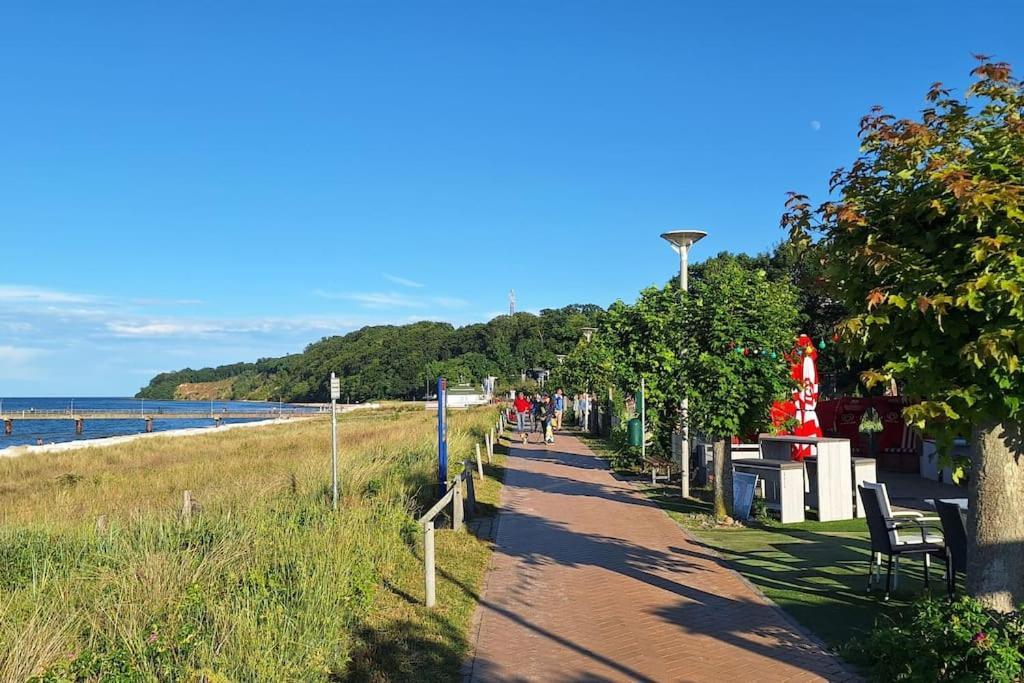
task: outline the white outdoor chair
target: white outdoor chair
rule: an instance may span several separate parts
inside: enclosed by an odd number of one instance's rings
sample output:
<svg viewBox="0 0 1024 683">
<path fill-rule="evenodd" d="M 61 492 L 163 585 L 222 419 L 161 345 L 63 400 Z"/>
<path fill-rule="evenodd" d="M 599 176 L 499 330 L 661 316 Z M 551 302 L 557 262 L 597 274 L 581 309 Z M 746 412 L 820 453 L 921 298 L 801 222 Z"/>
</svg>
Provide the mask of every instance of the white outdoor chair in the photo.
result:
<svg viewBox="0 0 1024 683">
<path fill-rule="evenodd" d="M 863 482 L 861 486 L 875 492 L 880 510 L 884 519 L 899 520 L 899 523 L 889 525 L 888 532 L 892 547 L 911 544 L 925 544 L 942 546 L 944 542 L 943 536 L 939 531 L 941 527 L 941 520 L 935 516 L 928 516 L 918 511 L 893 511 L 891 506 L 885 483 Z M 869 577 L 869 588 L 873 581 L 881 578 L 882 553 L 875 551 L 872 566 L 874 571 Z M 894 558 L 893 585 L 894 589 L 898 585 L 899 555 Z M 930 554 L 924 554 L 924 567 L 926 582 L 930 569 Z"/>
</svg>

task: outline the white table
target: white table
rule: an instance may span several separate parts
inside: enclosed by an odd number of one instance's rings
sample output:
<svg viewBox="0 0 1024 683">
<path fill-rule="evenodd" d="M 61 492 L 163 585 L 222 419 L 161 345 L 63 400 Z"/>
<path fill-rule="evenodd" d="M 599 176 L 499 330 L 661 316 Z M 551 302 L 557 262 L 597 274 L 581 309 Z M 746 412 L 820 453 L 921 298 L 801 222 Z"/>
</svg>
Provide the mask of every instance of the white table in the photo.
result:
<svg viewBox="0 0 1024 683">
<path fill-rule="evenodd" d="M 848 439 L 824 437 L 780 436 L 762 434 L 759 438 L 763 459 L 791 461 L 791 448 L 796 445 L 813 446 L 816 452 L 814 457 L 803 462 L 808 481 L 807 499 L 810 505 L 818 510 L 819 521 L 847 520 L 854 518 L 852 467 L 850 444 Z"/>
<path fill-rule="evenodd" d="M 956 503 L 965 513 L 968 509 L 968 498 L 949 498 L 947 499 L 938 499 L 939 501 L 947 503 Z M 925 502 L 934 508 L 936 507 L 936 499 L 925 499 Z"/>
</svg>

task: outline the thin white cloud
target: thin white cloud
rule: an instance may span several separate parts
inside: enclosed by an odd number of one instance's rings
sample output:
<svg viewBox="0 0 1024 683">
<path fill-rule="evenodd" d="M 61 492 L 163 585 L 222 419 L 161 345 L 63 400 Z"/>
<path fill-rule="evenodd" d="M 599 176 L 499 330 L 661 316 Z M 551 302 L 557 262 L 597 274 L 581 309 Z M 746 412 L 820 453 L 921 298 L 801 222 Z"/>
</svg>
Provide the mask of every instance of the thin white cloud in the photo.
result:
<svg viewBox="0 0 1024 683">
<path fill-rule="evenodd" d="M 0 321 L 0 329 L 11 334 L 27 334 L 32 332 L 35 328 L 32 324 L 22 321 Z"/>
<path fill-rule="evenodd" d="M 51 304 L 86 303 L 95 301 L 95 297 L 88 295 L 72 293 L 30 286 L 7 284 L 0 284 L 0 302 L 9 303 L 44 303 Z"/>
<path fill-rule="evenodd" d="M 462 298 L 441 296 L 435 297 L 422 297 L 396 292 L 328 292 L 321 290 L 315 290 L 314 295 L 327 299 L 352 301 L 366 308 L 377 309 L 411 308 L 422 309 L 434 306 L 445 308 L 462 308 L 468 306 L 469 302 Z"/>
<path fill-rule="evenodd" d="M 348 318 L 337 318 L 310 316 L 242 319 L 220 321 L 173 319 L 151 320 L 122 320 L 107 322 L 103 328 L 110 336 L 126 338 L 198 337 L 206 337 L 236 334 L 268 334 L 306 332 L 334 332 L 355 327 L 366 322 Z"/>
<path fill-rule="evenodd" d="M 42 373 L 39 368 L 35 365 L 35 361 L 48 353 L 43 349 L 5 345 L 0 345 L 0 379 L 6 380 L 33 381 L 40 379 Z"/>
<path fill-rule="evenodd" d="M 460 308 L 468 306 L 469 302 L 464 299 L 452 297 L 435 297 L 431 299 L 432 303 L 445 308 Z"/>
<path fill-rule="evenodd" d="M 822 123 L 817 120 L 812 120 L 809 125 L 812 130 L 816 132 L 822 128 Z"/>
<path fill-rule="evenodd" d="M 164 298 L 154 297 L 133 298 L 121 300 L 113 297 L 49 289 L 30 285 L 8 284 L 0 284 L 0 305 L 22 305 L 45 304 L 52 310 L 58 307 L 70 305 L 79 305 L 101 306 L 111 308 L 123 308 L 135 306 L 192 306 L 204 304 L 204 300 L 188 298 Z M 72 312 L 76 309 L 64 309 Z"/>
<path fill-rule="evenodd" d="M 400 308 L 419 307 L 422 303 L 415 298 L 404 294 L 392 292 L 328 292 L 321 290 L 315 290 L 314 294 L 319 297 L 331 300 L 342 300 L 355 302 L 367 308 L 383 309 L 388 308 Z"/>
<path fill-rule="evenodd" d="M 422 288 L 426 286 L 421 283 L 408 279 L 387 273 L 382 273 L 383 277 L 392 282 L 406 287 L 417 288 Z"/>
<path fill-rule="evenodd" d="M 44 350 L 35 348 L 19 347 L 8 345 L 0 345 L 0 363 L 5 364 L 15 364 L 28 362 L 44 354 Z"/>
<path fill-rule="evenodd" d="M 142 298 L 130 300 L 130 303 L 134 305 L 155 306 L 161 305 L 176 306 L 190 306 L 203 305 L 205 301 L 198 299 L 164 299 Z"/>
<path fill-rule="evenodd" d="M 222 327 L 214 324 L 182 322 L 131 322 L 115 321 L 106 324 L 107 330 L 115 336 L 122 337 L 156 337 L 179 336 L 202 336 L 225 331 Z"/>
</svg>

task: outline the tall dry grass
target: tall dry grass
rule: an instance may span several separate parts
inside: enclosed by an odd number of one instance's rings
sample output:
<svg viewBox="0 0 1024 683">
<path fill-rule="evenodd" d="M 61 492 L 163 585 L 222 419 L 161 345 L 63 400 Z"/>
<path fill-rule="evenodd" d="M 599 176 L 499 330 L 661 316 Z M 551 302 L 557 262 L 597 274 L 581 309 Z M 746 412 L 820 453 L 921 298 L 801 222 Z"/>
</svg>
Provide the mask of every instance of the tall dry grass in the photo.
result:
<svg viewBox="0 0 1024 683">
<path fill-rule="evenodd" d="M 0 460 L 0 680 L 44 680 L 337 680 L 349 677 L 395 678 L 419 657 L 430 663 L 424 677 L 446 678 L 462 654 L 472 586 L 482 572 L 487 550 L 468 535 L 449 534 L 439 550 L 443 570 L 450 575 L 449 609 L 430 614 L 415 604 L 419 572 L 415 510 L 433 496 L 436 463 L 435 422 L 430 414 L 386 410 L 373 415 L 341 418 L 339 423 L 341 510 L 329 508 L 330 421 L 318 420 L 193 437 L 144 440 L 111 447 Z M 449 445 L 455 462 L 468 457 L 495 415 L 487 409 L 454 415 Z M 189 489 L 202 509 L 188 524 L 179 517 L 183 490 Z M 422 641 L 423 653 L 406 647 L 411 632 Z"/>
</svg>

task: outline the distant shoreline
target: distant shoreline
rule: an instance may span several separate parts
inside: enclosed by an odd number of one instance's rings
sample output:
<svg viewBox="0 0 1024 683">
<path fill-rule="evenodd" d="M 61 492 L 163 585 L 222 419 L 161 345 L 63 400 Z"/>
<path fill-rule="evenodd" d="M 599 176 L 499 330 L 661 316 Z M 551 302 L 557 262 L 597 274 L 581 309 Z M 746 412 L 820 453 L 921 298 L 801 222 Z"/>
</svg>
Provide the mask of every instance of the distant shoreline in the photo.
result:
<svg viewBox="0 0 1024 683">
<path fill-rule="evenodd" d="M 58 453 L 89 448 L 100 448 L 127 443 L 141 439 L 164 438 L 172 438 L 220 433 L 236 429 L 251 428 L 292 423 L 299 420 L 306 420 L 322 417 L 329 413 L 311 413 L 307 415 L 295 415 L 284 418 L 278 418 L 248 422 L 229 423 L 219 426 L 196 427 L 155 432 L 121 435 L 91 439 L 84 439 L 40 445 L 23 444 L 0 449 L 0 457 L 19 457 L 23 455 L 49 453 Z M 362 409 L 372 409 L 381 407 L 378 403 L 367 403 L 350 406 L 339 407 L 339 414 Z"/>
<path fill-rule="evenodd" d="M 101 448 L 126 443 L 140 439 L 159 438 L 172 438 L 224 432 L 235 429 L 259 427 L 274 424 L 285 424 L 301 419 L 310 419 L 303 417 L 277 419 L 225 424 L 219 427 L 212 426 L 188 428 L 156 432 L 122 435 L 90 439 L 84 439 L 40 445 L 25 445 L 11 446 L 0 450 L 0 457 L 18 457 L 24 455 L 43 453 L 57 453 L 95 447 Z"/>
</svg>

